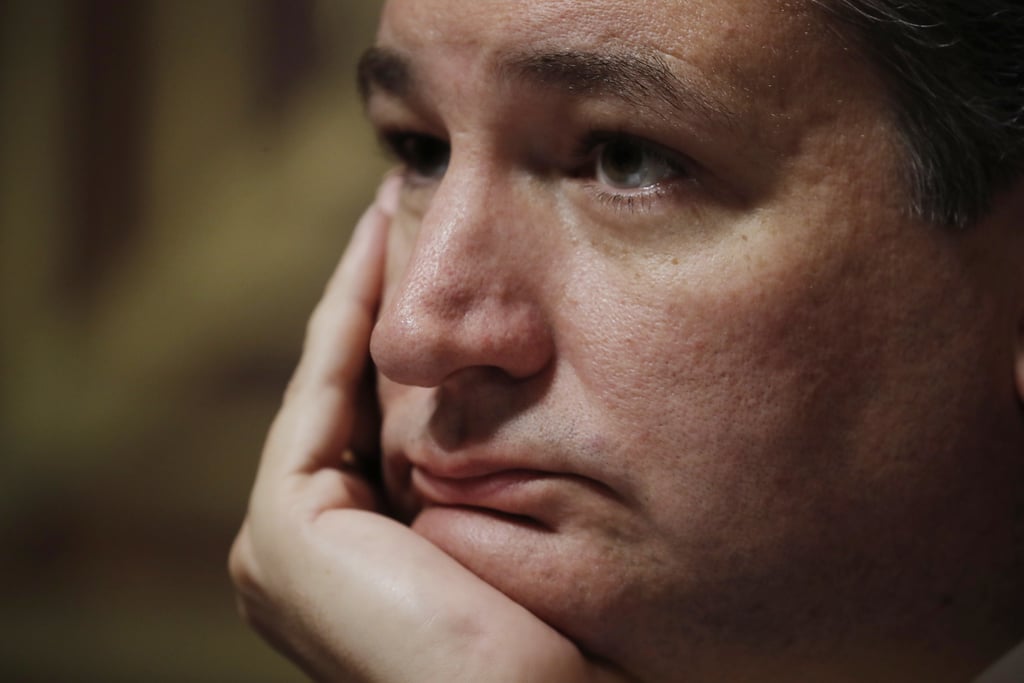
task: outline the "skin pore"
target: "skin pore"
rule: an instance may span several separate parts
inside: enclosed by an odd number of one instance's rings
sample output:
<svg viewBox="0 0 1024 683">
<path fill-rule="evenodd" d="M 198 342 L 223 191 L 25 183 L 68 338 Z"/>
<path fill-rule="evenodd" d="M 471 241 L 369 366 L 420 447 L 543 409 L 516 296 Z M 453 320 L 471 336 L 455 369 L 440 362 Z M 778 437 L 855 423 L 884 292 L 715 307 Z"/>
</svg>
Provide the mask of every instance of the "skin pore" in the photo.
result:
<svg viewBox="0 0 1024 683">
<path fill-rule="evenodd" d="M 1007 200 L 971 231 L 947 232 L 908 218 L 900 172 L 903 152 L 884 90 L 870 67 L 802 3 L 687 0 L 573 2 L 569 0 L 389 0 L 376 48 L 363 62 L 361 77 L 370 119 L 405 166 L 403 190 L 389 239 L 384 298 L 370 348 L 379 373 L 385 475 L 391 498 L 417 532 L 590 653 L 644 680 L 964 680 L 1024 634 L 1022 599 L 1009 577 L 1018 577 L 1024 421 L 1015 380 L 1022 315 L 1020 207 Z"/>
</svg>

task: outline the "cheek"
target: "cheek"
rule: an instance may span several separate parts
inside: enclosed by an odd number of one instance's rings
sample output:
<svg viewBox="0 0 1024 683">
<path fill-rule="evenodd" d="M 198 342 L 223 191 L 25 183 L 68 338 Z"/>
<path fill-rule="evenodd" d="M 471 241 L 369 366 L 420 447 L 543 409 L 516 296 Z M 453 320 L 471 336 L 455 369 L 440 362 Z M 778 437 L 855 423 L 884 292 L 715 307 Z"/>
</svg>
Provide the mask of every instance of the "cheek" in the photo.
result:
<svg viewBox="0 0 1024 683">
<path fill-rule="evenodd" d="M 631 425 L 648 425 L 644 438 L 677 443 L 681 434 L 699 451 L 709 449 L 739 428 L 770 435 L 773 422 L 800 413 L 790 404 L 805 401 L 835 352 L 836 320 L 856 314 L 816 300 L 802 283 L 775 283 L 773 288 L 751 283 L 722 287 L 730 279 L 724 274 L 715 287 L 673 286 L 618 287 L 606 296 L 594 297 L 598 282 L 583 284 L 576 300 L 588 303 L 576 309 L 578 336 L 566 351 L 583 383 L 592 394 L 605 417 L 627 430 Z"/>
<path fill-rule="evenodd" d="M 703 276 L 693 269 L 677 277 L 652 268 L 657 278 L 645 280 L 642 273 L 607 267 L 573 288 L 571 315 L 579 333 L 562 347 L 588 402 L 590 429 L 601 430 L 614 456 L 607 461 L 632 487 L 654 529 L 671 545 L 702 554 L 720 538 L 729 538 L 728 556 L 768 557 L 771 543 L 784 550 L 821 536 L 821 525 L 846 509 L 843 519 L 885 535 L 914 496 L 928 515 L 942 509 L 943 493 L 959 487 L 968 438 L 994 431 L 983 423 L 994 410 L 989 394 L 999 383 L 998 359 L 1008 355 L 997 350 L 998 308 L 987 303 L 954 251 L 935 240 L 909 237 L 913 225 L 906 230 L 828 249 L 841 257 L 758 248 L 773 258 L 737 266 L 743 259 L 709 261 Z"/>
<path fill-rule="evenodd" d="M 648 511 L 656 525 L 669 529 L 682 514 L 700 533 L 719 531 L 724 519 L 736 519 L 741 505 L 762 517 L 774 492 L 794 488 L 794 471 L 804 484 L 825 482 L 829 463 L 821 454 L 835 454 L 872 395 L 873 353 L 865 341 L 871 330 L 871 288 L 863 285 L 858 297 L 848 291 L 842 265 L 791 260 L 785 267 L 748 266 L 741 258 L 734 269 L 719 260 L 705 278 L 691 271 L 684 277 L 659 277 L 654 283 L 608 271 L 578 286 L 573 313 L 579 334 L 562 349 L 588 399 L 590 427 L 600 431 L 617 457 L 610 459 L 635 488 L 639 499 L 660 501 Z M 859 328 L 848 323 L 853 319 L 865 322 Z"/>
</svg>

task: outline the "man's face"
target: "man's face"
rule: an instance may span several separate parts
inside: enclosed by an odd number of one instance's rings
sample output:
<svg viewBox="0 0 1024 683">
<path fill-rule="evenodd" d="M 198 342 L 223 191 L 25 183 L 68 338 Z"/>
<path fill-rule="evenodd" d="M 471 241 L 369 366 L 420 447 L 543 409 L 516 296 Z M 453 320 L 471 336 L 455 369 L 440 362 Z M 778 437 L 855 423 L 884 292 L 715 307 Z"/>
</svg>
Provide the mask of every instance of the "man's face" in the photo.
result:
<svg viewBox="0 0 1024 683">
<path fill-rule="evenodd" d="M 844 637 L 851 643 L 932 637 L 914 621 L 972 579 L 959 560 L 1006 499 L 1007 444 L 1021 444 L 1021 419 L 1012 384 L 1017 303 L 1003 293 L 1014 274 L 997 223 L 957 234 L 908 219 L 899 138 L 883 87 L 869 66 L 831 32 L 814 9 L 782 0 L 593 0 L 391 0 L 385 10 L 376 54 L 365 62 L 371 120 L 407 163 L 406 184 L 391 236 L 385 299 L 371 348 L 380 376 L 386 478 L 394 498 L 418 532 L 590 651 L 641 675 L 667 681 L 684 660 L 694 675 L 731 652 Z"/>
</svg>

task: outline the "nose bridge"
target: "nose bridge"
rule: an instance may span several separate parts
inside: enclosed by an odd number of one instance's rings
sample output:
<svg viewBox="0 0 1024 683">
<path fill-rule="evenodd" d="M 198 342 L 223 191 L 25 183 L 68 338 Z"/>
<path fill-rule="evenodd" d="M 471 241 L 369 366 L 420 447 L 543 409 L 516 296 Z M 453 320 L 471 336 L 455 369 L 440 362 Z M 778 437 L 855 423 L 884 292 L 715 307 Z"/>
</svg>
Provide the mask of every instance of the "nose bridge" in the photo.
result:
<svg viewBox="0 0 1024 683">
<path fill-rule="evenodd" d="M 374 335 L 372 353 L 380 371 L 398 383 L 435 387 L 460 369 L 477 366 L 496 367 L 515 377 L 527 377 L 545 366 L 552 350 L 541 297 L 540 274 L 529 254 L 535 247 L 526 217 L 516 213 L 515 189 L 482 164 L 455 165 L 454 161 L 439 185 L 420 224 L 415 244 L 400 281 L 383 309 Z"/>
<path fill-rule="evenodd" d="M 513 309 L 525 303 L 532 274 L 523 271 L 520 253 L 531 249 L 528 223 L 509 211 L 509 207 L 517 206 L 515 188 L 483 154 L 467 156 L 454 158 L 448 172 L 437 189 L 422 219 L 402 287 L 410 305 L 433 310 L 438 315 L 451 317 L 453 322 L 466 319 L 467 315 L 494 308 Z"/>
<path fill-rule="evenodd" d="M 523 240 L 526 235 L 515 235 L 516 227 L 500 217 L 501 205 L 508 199 L 500 196 L 502 192 L 488 171 L 477 165 L 468 165 L 462 170 L 453 167 L 436 192 L 421 222 L 412 259 L 407 270 L 409 276 L 417 277 L 440 288 L 456 300 L 489 299 L 509 285 L 514 273 L 509 271 L 507 259 L 514 250 L 516 237 Z"/>
</svg>

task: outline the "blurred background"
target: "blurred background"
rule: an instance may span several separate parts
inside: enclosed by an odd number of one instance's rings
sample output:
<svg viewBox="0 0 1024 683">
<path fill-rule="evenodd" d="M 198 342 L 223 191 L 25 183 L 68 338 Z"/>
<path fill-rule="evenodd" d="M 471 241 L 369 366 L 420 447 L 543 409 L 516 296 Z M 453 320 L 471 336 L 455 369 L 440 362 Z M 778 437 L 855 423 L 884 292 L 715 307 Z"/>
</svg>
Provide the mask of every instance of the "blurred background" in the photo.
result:
<svg viewBox="0 0 1024 683">
<path fill-rule="evenodd" d="M 385 167 L 354 90 L 353 63 L 371 42 L 381 2 L 370 0 L 0 0 L 0 511 L 0 681 L 301 681 L 302 677 L 240 624 L 225 569 L 226 555 L 244 509 L 262 441 L 300 348 L 304 322 Z"/>
</svg>

